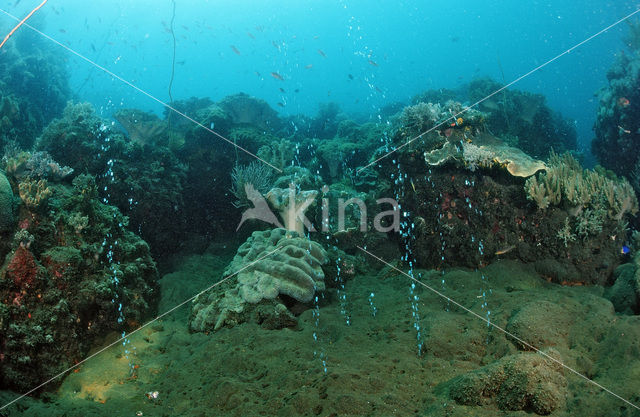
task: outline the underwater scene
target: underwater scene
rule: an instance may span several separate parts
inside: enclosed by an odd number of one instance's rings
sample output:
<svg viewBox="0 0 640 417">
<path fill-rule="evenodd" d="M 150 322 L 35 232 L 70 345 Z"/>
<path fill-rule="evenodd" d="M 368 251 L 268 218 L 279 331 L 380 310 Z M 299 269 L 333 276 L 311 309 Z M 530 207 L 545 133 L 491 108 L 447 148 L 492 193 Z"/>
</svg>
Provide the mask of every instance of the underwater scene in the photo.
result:
<svg viewBox="0 0 640 417">
<path fill-rule="evenodd" d="M 474 1 L 220 0 L 7 0 L 0 3 L 0 416 L 196 416 L 594 416 L 640 416 L 640 5 L 624 0 Z"/>
</svg>

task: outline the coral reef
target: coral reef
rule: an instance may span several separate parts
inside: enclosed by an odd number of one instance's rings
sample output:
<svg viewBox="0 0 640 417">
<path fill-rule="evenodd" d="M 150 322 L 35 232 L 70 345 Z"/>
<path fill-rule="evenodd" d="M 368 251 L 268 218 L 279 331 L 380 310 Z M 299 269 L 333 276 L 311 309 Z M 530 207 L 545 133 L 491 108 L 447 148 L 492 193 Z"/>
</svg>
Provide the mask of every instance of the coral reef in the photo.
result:
<svg viewBox="0 0 640 417">
<path fill-rule="evenodd" d="M 66 66 L 63 56 L 52 51 L 45 38 L 44 40 L 32 31 L 18 31 L 7 44 L 3 46 L 0 56 L 0 73 L 4 74 L 0 82 L 0 149 L 13 142 L 18 143 L 23 149 L 29 149 L 44 126 L 60 114 L 70 96 Z"/>
<path fill-rule="evenodd" d="M 93 343 L 109 331 L 130 329 L 152 312 L 155 305 L 156 269 L 147 244 L 126 228 L 128 221 L 117 209 L 100 202 L 96 183 L 92 176 L 80 175 L 73 180 L 73 186 L 59 180 L 46 183 L 44 179 L 15 176 L 8 176 L 15 188 L 23 190 L 35 187 L 37 191 L 28 193 L 20 206 L 13 242 L 0 271 L 0 304 L 3 316 L 0 320 L 0 387 L 22 391 L 27 390 L 58 373 L 86 356 Z"/>
<path fill-rule="evenodd" d="M 69 166 L 77 173 L 89 173 L 95 177 L 101 197 L 118 208 L 129 217 L 131 225 L 150 244 L 154 254 L 165 254 L 180 246 L 179 237 L 189 232 L 187 216 L 175 222 L 175 214 L 184 207 L 183 190 L 186 180 L 186 166 L 169 147 L 161 145 L 162 139 L 154 138 L 154 142 L 146 145 L 133 141 L 128 141 L 120 134 L 108 127 L 109 123 L 98 117 L 90 104 L 68 104 L 62 117 L 53 121 L 44 131 L 37 143 L 37 149 L 48 152 L 54 160 Z"/>
<path fill-rule="evenodd" d="M 13 193 L 9 182 L 3 172 L 0 170 L 0 233 L 5 232 L 11 229 L 14 223 L 13 206 Z"/>
<path fill-rule="evenodd" d="M 621 260 L 620 249 L 626 238 L 626 220 L 636 212 L 637 202 L 629 184 L 602 170 L 584 171 L 573 157 L 553 155 L 544 171 L 526 180 L 505 170 L 483 167 L 489 164 L 497 168 L 495 153 L 486 151 L 497 146 L 512 149 L 483 131 L 481 126 L 476 129 L 454 129 L 448 137 L 441 132 L 432 131 L 396 152 L 393 159 L 380 160 L 376 168 L 381 176 L 392 177 L 379 192 L 401 197 L 404 216 L 401 220 L 400 250 L 408 250 L 417 265 L 436 269 L 454 266 L 480 267 L 497 258 L 512 257 L 534 264 L 539 273 L 551 281 L 568 284 L 606 284 L 612 282 L 614 270 Z M 454 162 L 424 167 L 424 153 L 435 163 L 455 154 Z M 528 159 L 533 172 L 545 166 L 542 162 Z M 543 210 L 536 204 L 527 204 L 527 198 L 538 201 Z M 474 152 L 463 153 L 463 145 Z M 403 131 L 399 129 L 394 142 Z"/>
<path fill-rule="evenodd" d="M 608 85 L 602 87 L 598 93 L 599 102 L 594 130 L 596 135 L 592 143 L 592 150 L 601 165 L 614 171 L 617 175 L 626 176 L 631 180 L 636 192 L 640 192 L 640 74 L 640 51 L 636 42 L 633 42 L 633 34 L 637 32 L 638 23 L 630 26 L 629 38 L 626 43 L 629 49 L 618 54 L 616 60 L 607 73 Z"/>
<path fill-rule="evenodd" d="M 295 325 L 295 317 L 284 307 L 292 302 L 309 303 L 318 291 L 325 291 L 323 266 L 328 260 L 326 252 L 319 244 L 284 229 L 275 229 L 264 231 L 256 231 L 240 246 L 236 255 L 223 275 L 237 278 L 237 285 L 226 289 L 218 287 L 195 299 L 189 326 L 194 331 L 204 331 L 217 330 L 224 326 L 230 326 L 253 318 L 260 323 L 264 323 L 273 328 Z"/>
<path fill-rule="evenodd" d="M 510 88 L 495 94 L 503 85 L 489 78 L 479 78 L 471 81 L 455 91 L 446 89 L 430 90 L 418 95 L 413 99 L 413 103 L 428 102 L 434 103 L 461 102 L 478 103 L 477 109 L 483 114 L 480 121 L 484 129 L 499 137 L 508 145 L 517 147 L 527 154 L 539 159 L 546 159 L 552 149 L 560 153 L 577 149 L 577 134 L 573 123 L 548 107 L 544 96 Z M 468 112 L 461 115 L 466 121 Z"/>
<path fill-rule="evenodd" d="M 488 98 L 486 97 L 504 86 L 488 78 L 481 78 L 470 82 L 467 87 L 467 98 L 472 104 L 482 100 L 479 105 L 479 110 L 488 113 L 485 122 L 488 129 L 497 136 L 510 140 L 512 146 L 516 146 L 529 155 L 535 158 L 546 159 L 552 150 L 561 153 L 577 149 L 577 135 L 574 124 L 547 106 L 545 96 L 509 88 Z"/>
<path fill-rule="evenodd" d="M 241 93 L 224 97 L 217 105 L 229 116 L 232 124 L 241 125 L 250 125 L 262 130 L 279 130 L 281 122 L 276 112 L 263 100 Z"/>
</svg>

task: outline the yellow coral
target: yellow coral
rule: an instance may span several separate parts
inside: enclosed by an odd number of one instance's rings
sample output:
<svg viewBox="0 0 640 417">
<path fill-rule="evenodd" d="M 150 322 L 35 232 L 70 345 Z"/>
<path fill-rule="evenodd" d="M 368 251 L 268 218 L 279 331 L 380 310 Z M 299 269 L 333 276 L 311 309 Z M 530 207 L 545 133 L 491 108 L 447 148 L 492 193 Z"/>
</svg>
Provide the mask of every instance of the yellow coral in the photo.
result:
<svg viewBox="0 0 640 417">
<path fill-rule="evenodd" d="M 19 191 L 19 195 L 21 199 L 28 208 L 33 209 L 38 207 L 51 195 L 52 191 L 48 186 L 48 182 L 43 179 L 37 181 L 30 178 L 27 178 L 19 183 L 18 187 Z"/>
</svg>

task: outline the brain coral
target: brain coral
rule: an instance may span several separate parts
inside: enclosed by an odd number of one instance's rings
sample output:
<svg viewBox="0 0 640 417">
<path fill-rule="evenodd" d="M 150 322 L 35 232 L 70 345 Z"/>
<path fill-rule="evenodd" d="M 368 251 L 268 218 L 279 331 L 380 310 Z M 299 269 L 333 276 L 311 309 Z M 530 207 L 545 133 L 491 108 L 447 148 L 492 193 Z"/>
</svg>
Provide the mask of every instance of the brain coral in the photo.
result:
<svg viewBox="0 0 640 417">
<path fill-rule="evenodd" d="M 254 232 L 248 240 L 240 246 L 235 257 L 225 272 L 225 276 L 237 273 L 237 278 L 240 294 L 245 302 L 256 304 L 263 299 L 273 299 L 281 294 L 289 296 L 301 302 L 307 302 L 311 301 L 316 289 L 324 290 L 324 274 L 321 267 L 327 260 L 326 251 L 317 243 L 309 240 L 287 230 L 278 228 L 271 230 Z M 274 250 L 273 254 L 267 255 Z"/>
<path fill-rule="evenodd" d="M 225 325 L 230 326 L 253 319 L 268 328 L 279 328 L 295 325 L 297 321 L 284 305 L 278 296 L 285 295 L 303 303 L 311 302 L 316 290 L 325 290 L 324 275 L 321 266 L 328 261 L 327 254 L 320 244 L 299 236 L 297 233 L 278 228 L 278 229 L 254 232 L 239 248 L 233 260 L 225 271 L 224 276 L 237 278 L 236 286 L 225 290 L 221 288 L 202 294 L 195 300 L 189 325 L 193 331 L 217 330 Z"/>
<path fill-rule="evenodd" d="M 9 183 L 5 175 L 0 171 L 0 232 L 6 231 L 11 228 L 14 220 L 13 215 L 13 194 Z"/>
</svg>

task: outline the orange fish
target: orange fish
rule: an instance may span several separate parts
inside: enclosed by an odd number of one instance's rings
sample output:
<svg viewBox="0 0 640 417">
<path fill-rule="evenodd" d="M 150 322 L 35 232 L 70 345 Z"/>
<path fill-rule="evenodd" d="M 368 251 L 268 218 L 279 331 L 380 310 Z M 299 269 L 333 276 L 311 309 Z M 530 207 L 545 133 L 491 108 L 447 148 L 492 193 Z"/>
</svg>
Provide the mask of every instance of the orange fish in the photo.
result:
<svg viewBox="0 0 640 417">
<path fill-rule="evenodd" d="M 619 97 L 617 101 L 618 106 L 623 107 L 623 108 L 628 106 L 630 105 L 630 101 L 625 97 Z"/>
<path fill-rule="evenodd" d="M 282 81 L 284 81 L 284 77 L 279 74 L 280 73 L 275 72 L 271 72 L 271 76 L 276 79 Z"/>
<path fill-rule="evenodd" d="M 233 45 L 230 46 L 234 53 L 238 54 L 236 55 L 241 55 L 240 51 Z"/>
<path fill-rule="evenodd" d="M 326 58 L 326 54 L 320 49 L 318 49 L 318 52 L 321 56 Z"/>
</svg>

